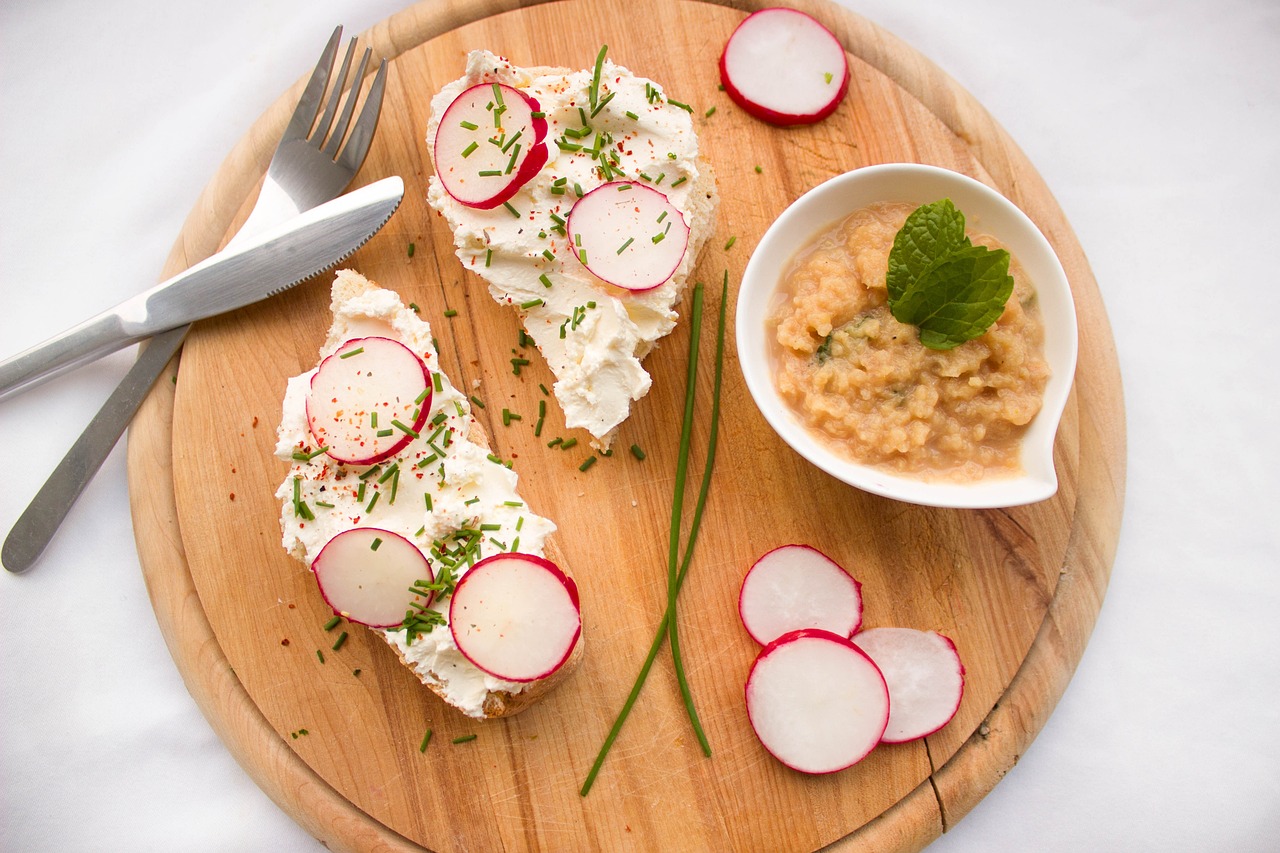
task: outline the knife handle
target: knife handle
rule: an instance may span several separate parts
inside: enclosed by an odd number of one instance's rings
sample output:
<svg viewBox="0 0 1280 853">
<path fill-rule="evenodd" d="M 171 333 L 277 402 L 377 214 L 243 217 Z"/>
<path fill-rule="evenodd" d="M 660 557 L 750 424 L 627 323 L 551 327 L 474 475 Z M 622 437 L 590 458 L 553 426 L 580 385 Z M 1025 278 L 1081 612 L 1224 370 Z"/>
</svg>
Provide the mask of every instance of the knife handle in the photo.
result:
<svg viewBox="0 0 1280 853">
<path fill-rule="evenodd" d="M 11 530 L 0 552 L 0 560 L 9 572 L 22 573 L 32 566 L 44 550 L 72 506 L 110 453 L 152 387 L 180 347 L 190 326 L 185 326 L 158 334 L 146 345 L 138 359 L 56 468 Z"/>
<path fill-rule="evenodd" d="M 46 341 L 0 362 L 0 399 L 12 396 L 28 387 L 141 340 L 144 335 L 137 334 L 120 309 L 115 309 L 96 316 Z"/>
</svg>

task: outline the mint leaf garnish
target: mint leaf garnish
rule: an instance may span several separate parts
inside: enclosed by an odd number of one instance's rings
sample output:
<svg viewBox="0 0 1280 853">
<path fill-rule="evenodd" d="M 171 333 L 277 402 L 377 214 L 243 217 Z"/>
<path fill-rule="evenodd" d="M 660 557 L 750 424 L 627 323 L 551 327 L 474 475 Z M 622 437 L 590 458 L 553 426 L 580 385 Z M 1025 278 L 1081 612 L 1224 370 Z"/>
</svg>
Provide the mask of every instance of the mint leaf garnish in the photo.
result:
<svg viewBox="0 0 1280 853">
<path fill-rule="evenodd" d="M 910 215 L 896 236 L 889 258 L 886 282 L 891 312 L 898 321 L 919 327 L 921 344 L 933 349 L 946 350 L 982 335 L 1000 316 L 1013 288 L 1013 280 L 1009 273 L 1009 255 L 1007 251 L 972 245 L 964 233 L 964 216 L 948 198 L 920 207 Z"/>
</svg>

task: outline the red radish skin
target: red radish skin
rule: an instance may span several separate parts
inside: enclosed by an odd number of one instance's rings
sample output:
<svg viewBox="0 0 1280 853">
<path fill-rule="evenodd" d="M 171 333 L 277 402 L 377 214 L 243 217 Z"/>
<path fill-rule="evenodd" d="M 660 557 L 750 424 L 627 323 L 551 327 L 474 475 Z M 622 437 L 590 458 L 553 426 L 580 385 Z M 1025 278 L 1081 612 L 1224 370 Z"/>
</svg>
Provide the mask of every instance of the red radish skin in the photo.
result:
<svg viewBox="0 0 1280 853">
<path fill-rule="evenodd" d="M 900 743 L 918 739 L 937 732 L 953 718 L 959 707 L 964 691 L 965 671 L 954 643 L 942 634 L 909 628 L 883 627 L 863 631 L 854 637 L 854 642 L 875 661 L 885 678 L 891 699 L 891 712 L 882 742 Z"/>
<path fill-rule="evenodd" d="M 678 268 L 687 250 L 690 230 L 681 213 L 661 191 L 630 181 L 613 181 L 594 188 L 575 202 L 566 223 L 570 241 L 580 260 L 591 273 L 605 282 L 630 291 L 651 290 L 668 281 Z"/>
<path fill-rule="evenodd" d="M 850 82 L 847 59 L 842 45 L 826 27 L 805 13 L 793 9 L 769 8 L 752 13 L 735 30 L 727 42 L 720 58 L 720 76 L 726 92 L 734 102 L 756 118 L 775 125 L 786 126 L 816 123 L 833 113 L 844 99 Z"/>
<path fill-rule="evenodd" d="M 484 558 L 465 572 L 457 583 L 450 602 L 449 623 L 458 650 L 478 668 L 498 678 L 514 682 L 530 682 L 551 676 L 569 659 L 582 631 L 578 593 L 575 582 L 550 561 L 531 554 L 503 553 Z"/>
<path fill-rule="evenodd" d="M 749 672 L 745 690 L 747 711 L 752 726 L 765 749 L 790 768 L 808 774 L 825 774 L 840 771 L 862 760 L 879 743 L 889 719 L 890 707 L 889 693 L 881 673 L 869 656 L 845 637 L 818 629 L 803 629 L 785 634 L 764 647 Z"/>
<path fill-rule="evenodd" d="M 398 341 L 382 337 L 366 337 L 347 341 L 333 354 L 323 360 L 312 378 L 306 405 L 309 428 L 318 448 L 325 447 L 328 457 L 346 464 L 371 465 L 393 456 L 405 447 L 426 423 L 431 404 L 432 384 L 429 371 L 422 359 Z"/>
<path fill-rule="evenodd" d="M 518 89 L 498 83 L 482 83 L 471 87 L 459 94 L 443 113 L 437 129 L 433 150 L 433 159 L 438 176 L 448 194 L 465 206 L 481 209 L 492 209 L 512 199 L 548 162 L 549 150 L 546 141 L 549 126 L 538 101 Z"/>
<path fill-rule="evenodd" d="M 416 581 L 434 581 L 434 575 L 429 561 L 413 543 L 396 533 L 378 528 L 352 528 L 336 535 L 323 547 L 311 566 L 322 595 L 334 612 L 352 621 L 377 628 L 389 628 L 400 624 L 412 605 L 429 606 L 429 599 L 409 591 Z"/>
<path fill-rule="evenodd" d="M 847 638 L 853 636 L 861 627 L 863 608 L 860 582 L 853 578 L 837 563 L 818 550 L 806 545 L 793 544 L 779 547 L 761 556 L 744 577 L 739 596 L 739 613 L 745 628 L 755 641 L 763 645 L 790 631 L 806 628 L 820 628 Z"/>
</svg>

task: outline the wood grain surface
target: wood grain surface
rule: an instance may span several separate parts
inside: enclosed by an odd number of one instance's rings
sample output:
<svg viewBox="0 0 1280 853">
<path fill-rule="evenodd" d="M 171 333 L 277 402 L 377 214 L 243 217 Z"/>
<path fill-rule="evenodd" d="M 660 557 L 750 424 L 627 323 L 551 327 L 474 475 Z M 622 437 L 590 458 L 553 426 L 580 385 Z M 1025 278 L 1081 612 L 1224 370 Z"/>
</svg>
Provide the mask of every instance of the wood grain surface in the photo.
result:
<svg viewBox="0 0 1280 853">
<path fill-rule="evenodd" d="M 129 433 L 129 474 L 140 556 L 160 627 L 189 689 L 230 750 L 277 803 L 330 848 L 339 850 L 652 849 L 721 850 L 920 849 L 959 819 L 995 785 L 1044 725 L 1081 655 L 1103 596 L 1118 534 L 1124 482 L 1124 428 L 1120 381 L 1108 321 L 1084 254 L 1050 193 L 1023 154 L 973 99 L 918 53 L 851 13 L 823 3 L 797 3 L 832 27 L 848 50 L 853 81 L 843 106 L 816 127 L 779 130 L 749 119 L 717 89 L 718 48 L 754 3 L 664 0 L 647 16 L 630 15 L 624 2 L 428 2 L 404 10 L 364 35 L 376 52 L 393 60 L 379 133 L 357 184 L 399 173 L 407 184 L 405 202 L 390 224 L 347 264 L 417 304 L 436 332 L 446 373 L 488 403 L 477 412 L 501 457 L 513 459 L 527 503 L 559 524 L 559 544 L 580 585 L 588 653 L 576 674 L 537 706 L 512 719 L 476 723 L 453 712 L 421 686 L 381 641 L 356 628 L 340 651 L 322 627 L 329 615 L 308 572 L 281 552 L 275 488 L 286 472 L 272 453 L 286 378 L 312 366 L 329 320 L 327 281 L 317 280 L 257 306 L 197 325 L 174 367 L 176 383 L 160 382 Z M 728 336 L 719 460 L 699 546 L 681 600 L 681 633 L 692 687 L 714 754 L 705 759 L 692 736 L 665 652 L 589 797 L 577 791 L 636 674 L 664 606 L 667 536 L 689 330 L 685 322 L 645 361 L 655 383 L 618 435 L 619 452 L 581 473 L 586 435 L 572 452 L 546 448 L 547 437 L 571 435 L 553 403 L 540 439 L 530 417 L 551 374 L 537 354 L 517 378 L 509 364 L 519 326 L 456 261 L 447 227 L 424 203 L 429 166 L 423 144 L 430 96 L 461 73 L 467 49 L 484 46 L 521 63 L 586 67 L 605 42 L 611 57 L 693 105 L 703 151 L 720 178 L 720 220 L 695 273 L 708 284 L 708 317 L 714 319 L 723 271 L 736 283 L 758 238 L 790 200 L 834 174 L 878 162 L 913 161 L 954 168 L 996 187 L 1028 213 L 1055 246 L 1071 281 L 1080 325 L 1080 363 L 1055 450 L 1061 490 L 1051 501 L 1004 511 L 960 511 L 915 507 L 869 496 L 819 473 L 781 443 L 750 403 Z M 902 625 L 937 630 L 955 639 L 969 672 L 965 699 L 953 723 L 924 741 L 876 749 L 862 764 L 830 777 L 805 777 L 769 758 L 749 729 L 742 700 L 743 680 L 757 650 L 737 621 L 735 594 L 753 558 L 787 541 L 813 544 L 843 563 L 864 585 L 867 626 Z M 226 159 L 189 218 L 164 272 L 171 274 L 211 254 L 244 217 L 299 89 L 282 96 Z M 714 326 L 706 324 L 691 470 L 699 470 L 706 447 Z M 504 407 L 526 415 L 507 428 L 496 415 Z M 647 452 L 643 463 L 624 451 L 634 442 Z M 427 727 L 435 733 L 425 754 L 418 746 Z"/>
</svg>

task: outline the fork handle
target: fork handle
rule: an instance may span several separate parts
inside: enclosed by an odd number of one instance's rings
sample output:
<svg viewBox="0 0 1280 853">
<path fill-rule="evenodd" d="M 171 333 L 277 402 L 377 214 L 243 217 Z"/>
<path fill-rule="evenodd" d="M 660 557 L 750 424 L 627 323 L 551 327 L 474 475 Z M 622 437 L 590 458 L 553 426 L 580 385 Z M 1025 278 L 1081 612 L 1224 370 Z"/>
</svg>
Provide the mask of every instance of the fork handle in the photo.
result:
<svg viewBox="0 0 1280 853">
<path fill-rule="evenodd" d="M 121 382 L 70 449 L 13 527 L 0 552 L 0 560 L 9 572 L 22 573 L 32 566 L 44 550 L 74 503 L 110 453 L 152 387 L 180 347 L 190 325 L 160 333 L 152 338 Z"/>
<path fill-rule="evenodd" d="M 0 400 L 11 396 L 23 389 L 141 340 L 118 310 L 112 310 L 92 318 L 42 343 L 0 362 Z"/>
</svg>

